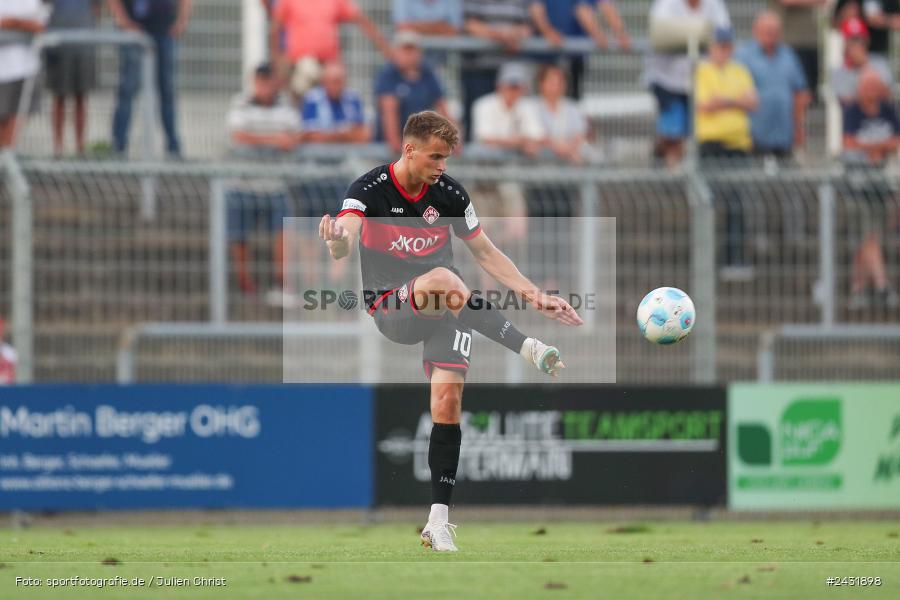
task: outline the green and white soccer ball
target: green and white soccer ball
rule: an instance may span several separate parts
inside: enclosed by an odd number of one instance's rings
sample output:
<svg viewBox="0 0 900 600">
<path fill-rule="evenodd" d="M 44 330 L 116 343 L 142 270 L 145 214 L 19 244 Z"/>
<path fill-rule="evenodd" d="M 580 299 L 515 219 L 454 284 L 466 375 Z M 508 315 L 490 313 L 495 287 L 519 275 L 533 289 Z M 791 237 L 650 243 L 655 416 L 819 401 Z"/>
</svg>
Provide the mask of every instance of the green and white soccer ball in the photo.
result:
<svg viewBox="0 0 900 600">
<path fill-rule="evenodd" d="M 671 287 L 661 287 L 652 291 L 645 296 L 640 303 L 637 310 L 637 324 L 642 334 L 648 341 L 662 345 L 667 345 L 677 343 L 689 335 L 695 323 L 695 309 L 692 300 L 686 293 L 679 289 Z"/>
</svg>

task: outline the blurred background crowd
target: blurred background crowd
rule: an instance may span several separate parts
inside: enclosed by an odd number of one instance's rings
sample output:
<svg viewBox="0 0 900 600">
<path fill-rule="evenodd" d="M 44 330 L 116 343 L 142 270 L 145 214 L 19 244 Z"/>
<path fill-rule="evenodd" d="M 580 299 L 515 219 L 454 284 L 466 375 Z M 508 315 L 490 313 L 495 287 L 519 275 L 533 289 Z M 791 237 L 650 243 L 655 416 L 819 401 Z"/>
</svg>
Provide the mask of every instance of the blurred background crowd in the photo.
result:
<svg viewBox="0 0 900 600">
<path fill-rule="evenodd" d="M 647 90 L 654 100 L 652 156 L 663 164 L 675 166 L 685 154 L 685 140 L 695 135 L 702 155 L 736 157 L 751 154 L 784 159 L 799 153 L 825 154 L 821 139 L 808 140 L 809 106 L 834 97 L 845 114 L 842 141 L 848 154 L 876 164 L 896 150 L 896 121 L 892 107 L 891 31 L 900 28 L 898 2 L 870 0 L 781 0 L 734 2 L 719 0 L 661 0 L 623 3 L 610 0 L 318 0 L 258 0 L 266 19 L 256 37 L 264 41 L 265 52 L 247 52 L 247 40 L 231 39 L 231 48 L 219 47 L 230 28 L 216 11 L 241 10 L 237 2 L 217 3 L 183 0 L 5 0 L 0 8 L 0 28 L 24 33 L 111 28 L 146 33 L 156 54 L 154 83 L 167 156 L 214 157 L 223 123 L 210 118 L 223 112 L 222 86 L 246 90 L 228 105 L 223 119 L 233 145 L 288 152 L 309 144 L 382 144 L 397 152 L 404 119 L 415 110 L 434 109 L 456 120 L 471 143 L 576 163 L 616 160 L 628 142 L 603 120 L 627 119 L 649 96 L 616 94 L 624 89 Z M 140 48 L 131 44 L 101 51 L 89 44 L 52 46 L 39 55 L 26 37 L 5 39 L 0 48 L 0 145 L 12 146 L 16 113 L 33 110 L 38 93 L 23 101 L 24 81 L 38 74 L 52 99 L 47 105 L 54 156 L 84 155 L 89 149 L 127 157 L 133 103 L 141 83 Z M 698 20 L 706 23 L 702 62 L 692 65 L 683 45 L 684 30 Z M 104 123 L 91 123 L 90 96 L 97 87 L 114 89 Z M 242 56 L 246 73 L 225 77 L 217 55 L 231 52 L 231 73 Z M 844 56 L 829 62 L 824 49 L 833 40 Z M 73 145 L 65 145 L 69 107 Z M 534 39 L 545 40 L 541 50 L 528 49 Z M 490 42 L 483 46 L 464 43 L 474 38 Z M 252 54 L 261 54 L 254 65 L 245 64 Z M 869 139 L 876 128 L 881 132 L 875 144 Z M 691 93 L 696 97 L 695 111 L 688 106 Z"/>
</svg>

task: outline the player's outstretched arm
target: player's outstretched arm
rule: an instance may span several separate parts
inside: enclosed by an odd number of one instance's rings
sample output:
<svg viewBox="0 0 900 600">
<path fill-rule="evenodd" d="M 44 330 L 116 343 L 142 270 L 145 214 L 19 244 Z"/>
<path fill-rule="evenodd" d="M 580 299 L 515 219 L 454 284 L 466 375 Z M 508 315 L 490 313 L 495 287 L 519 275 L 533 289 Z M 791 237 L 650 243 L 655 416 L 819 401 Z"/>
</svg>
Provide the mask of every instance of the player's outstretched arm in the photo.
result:
<svg viewBox="0 0 900 600">
<path fill-rule="evenodd" d="M 465 243 L 481 267 L 489 274 L 500 283 L 521 296 L 536 308 L 545 316 L 567 325 L 576 326 L 582 325 L 583 321 L 569 303 L 557 296 L 553 296 L 542 292 L 539 288 L 520 272 L 512 260 L 496 247 L 482 230 L 478 235 Z"/>
<path fill-rule="evenodd" d="M 325 242 L 333 259 L 337 260 L 348 256 L 355 240 L 357 239 L 363 220 L 357 215 L 349 213 L 335 219 L 326 213 L 321 220 L 319 226 L 319 235 Z"/>
</svg>

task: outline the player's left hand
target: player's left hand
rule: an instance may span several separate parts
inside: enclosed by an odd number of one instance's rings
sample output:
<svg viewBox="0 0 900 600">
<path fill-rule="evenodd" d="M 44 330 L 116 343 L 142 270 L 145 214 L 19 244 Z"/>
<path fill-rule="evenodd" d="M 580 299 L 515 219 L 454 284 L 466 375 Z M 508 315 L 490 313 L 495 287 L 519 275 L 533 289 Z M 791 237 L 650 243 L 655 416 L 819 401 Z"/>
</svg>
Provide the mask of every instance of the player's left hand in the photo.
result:
<svg viewBox="0 0 900 600">
<path fill-rule="evenodd" d="M 557 320 L 564 324 L 572 326 L 581 326 L 584 322 L 571 305 L 562 298 L 542 293 L 540 293 L 527 299 L 545 316 L 550 319 Z"/>
</svg>

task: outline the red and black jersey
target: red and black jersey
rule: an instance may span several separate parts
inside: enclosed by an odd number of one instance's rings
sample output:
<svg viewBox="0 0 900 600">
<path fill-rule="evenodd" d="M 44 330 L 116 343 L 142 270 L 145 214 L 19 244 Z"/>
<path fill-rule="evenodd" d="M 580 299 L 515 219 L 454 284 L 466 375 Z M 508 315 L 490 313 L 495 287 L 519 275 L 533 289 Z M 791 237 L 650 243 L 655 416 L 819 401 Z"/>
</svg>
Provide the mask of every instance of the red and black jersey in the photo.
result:
<svg viewBox="0 0 900 600">
<path fill-rule="evenodd" d="M 393 164 L 380 166 L 360 177 L 349 188 L 338 217 L 352 212 L 363 218 L 359 242 L 363 286 L 365 299 L 370 308 L 376 298 L 437 267 L 454 268 L 450 232 L 463 239 L 472 239 L 482 230 L 467 192 L 457 181 L 445 174 L 433 185 L 424 185 L 416 196 L 409 196 L 394 176 Z"/>
</svg>

